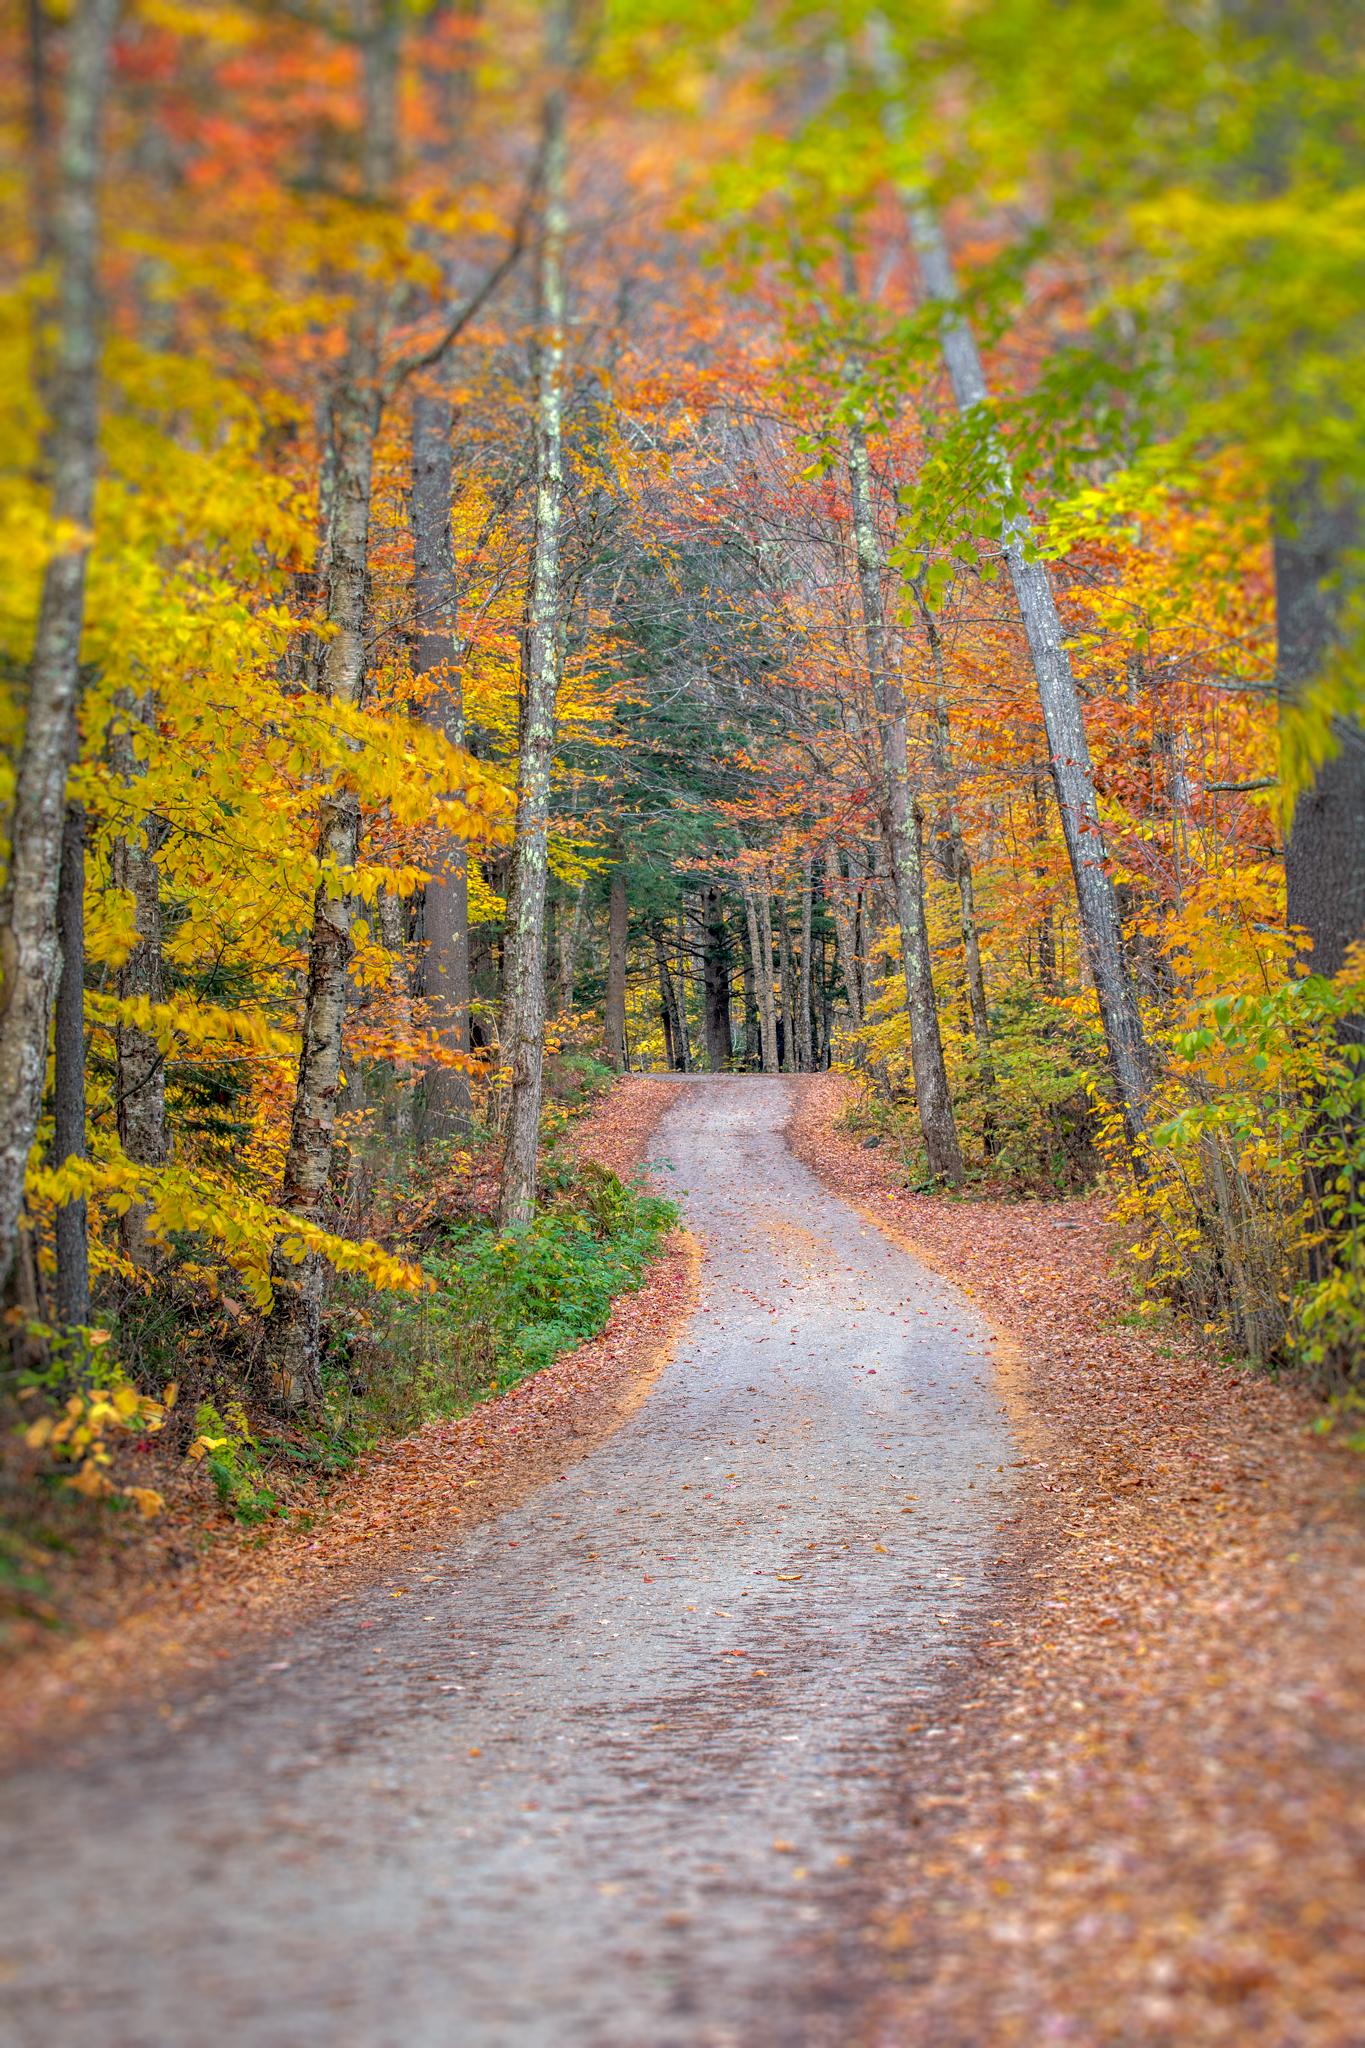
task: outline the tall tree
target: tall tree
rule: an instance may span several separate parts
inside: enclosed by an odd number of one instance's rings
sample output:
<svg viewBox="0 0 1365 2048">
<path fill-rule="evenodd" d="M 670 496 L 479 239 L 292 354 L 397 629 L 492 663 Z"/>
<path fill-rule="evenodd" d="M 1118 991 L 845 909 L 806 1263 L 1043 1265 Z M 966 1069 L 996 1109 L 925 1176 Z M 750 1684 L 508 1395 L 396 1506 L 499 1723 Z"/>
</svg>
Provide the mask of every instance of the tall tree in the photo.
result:
<svg viewBox="0 0 1365 2048">
<path fill-rule="evenodd" d="M 879 794 L 883 837 L 889 860 L 897 921 L 900 929 L 917 1110 L 931 1174 L 956 1185 L 964 1176 L 938 1021 L 926 920 L 920 822 L 910 773 L 905 695 L 890 666 L 883 596 L 884 564 L 874 505 L 866 429 L 860 416 L 853 416 L 846 427 L 848 465 L 868 676 L 875 710 L 882 772 Z"/>
<path fill-rule="evenodd" d="M 372 273 L 358 275 L 344 353 L 332 394 L 330 411 L 334 468 L 331 513 L 323 555 L 323 615 L 328 630 L 320 645 L 315 674 L 320 695 L 346 708 L 360 707 L 366 691 L 370 536 L 375 446 L 383 405 L 383 356 L 390 296 L 371 247 Z M 282 1184 L 283 1205 L 313 1223 L 327 1208 L 347 1006 L 347 977 L 355 903 L 348 881 L 358 859 L 361 818 L 357 791 L 333 784 L 319 803 L 318 852 L 323 871 L 314 897 L 299 1065 Z M 270 1396 L 285 1410 L 319 1407 L 323 1262 L 311 1252 L 298 1262 L 277 1250 L 271 1269 L 275 1298 L 265 1334 L 265 1375 Z M 396 113 L 400 25 L 396 0 L 367 0 L 362 41 L 363 89 L 362 205 L 377 216 L 392 200 L 397 154 Z"/>
<path fill-rule="evenodd" d="M 78 0 L 71 13 L 52 218 L 57 277 L 57 341 L 51 379 L 51 511 L 57 538 L 45 570 L 10 824 L 11 862 L 0 899 L 0 1273 L 11 1264 L 26 1169 L 41 1109 L 54 995 L 61 963 L 56 917 L 68 770 L 75 750 L 81 681 L 80 655 L 97 462 L 100 331 L 97 265 L 101 136 L 117 0 Z"/>
<path fill-rule="evenodd" d="M 712 1072 L 724 1071 L 733 1057 L 733 1044 L 730 1003 L 731 966 L 729 941 L 721 892 L 715 884 L 708 884 L 701 893 L 701 909 L 703 925 L 703 982 L 704 1028 L 708 1065 Z M 682 1021 L 685 1054 L 686 1016 Z"/>
<path fill-rule="evenodd" d="M 607 966 L 605 993 L 605 1035 L 608 1060 L 617 1073 L 624 1072 L 627 1060 L 626 1031 L 626 999 L 629 939 L 629 908 L 625 872 L 618 866 L 610 877 L 608 899 Z"/>
<path fill-rule="evenodd" d="M 549 81 L 542 113 L 543 198 L 538 271 L 535 537 L 522 681 L 516 824 L 505 948 L 506 1052 L 511 1079 L 503 1157 L 501 1216 L 504 1226 L 530 1222 L 535 1208 L 546 1001 L 544 952 L 550 788 L 561 658 L 560 609 L 560 536 L 564 505 L 563 398 L 566 311 L 564 253 L 567 225 L 568 73 L 572 0 L 554 0 L 545 25 Z"/>
<path fill-rule="evenodd" d="M 942 309 L 937 333 L 956 404 L 964 415 L 980 415 L 988 433 L 1003 522 L 1003 549 L 1024 627 L 1048 740 L 1050 766 L 1075 888 L 1080 922 L 1108 1048 L 1110 1064 L 1130 1142 L 1136 1144 L 1144 1124 L 1153 1071 L 1130 967 L 1124 950 L 1121 917 L 1100 824 L 1088 738 L 1046 562 L 1038 556 L 1028 515 L 1012 507 L 1014 487 L 1007 459 L 988 422 L 989 393 L 973 331 L 958 302 L 956 280 L 936 216 L 923 199 L 910 198 L 912 231 L 925 295 Z"/>
</svg>

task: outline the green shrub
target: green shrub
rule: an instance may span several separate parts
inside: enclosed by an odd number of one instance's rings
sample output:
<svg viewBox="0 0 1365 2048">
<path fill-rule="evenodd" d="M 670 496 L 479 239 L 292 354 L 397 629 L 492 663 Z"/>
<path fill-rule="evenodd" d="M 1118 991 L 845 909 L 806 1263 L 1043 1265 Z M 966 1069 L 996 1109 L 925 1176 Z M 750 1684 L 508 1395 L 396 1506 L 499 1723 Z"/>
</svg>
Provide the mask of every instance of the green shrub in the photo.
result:
<svg viewBox="0 0 1365 2048">
<path fill-rule="evenodd" d="M 424 1297 L 378 1297 L 361 1304 L 332 1373 L 334 1406 L 346 1427 L 366 1440 L 403 1432 L 434 1416 L 455 1413 L 509 1387 L 601 1333 L 617 1295 L 636 1289 L 678 1213 L 672 1204 L 622 1183 L 616 1175 L 590 1162 L 547 1174 L 547 1205 L 530 1225 L 506 1231 L 481 1221 L 455 1224 L 423 1263 L 437 1285 Z"/>
</svg>

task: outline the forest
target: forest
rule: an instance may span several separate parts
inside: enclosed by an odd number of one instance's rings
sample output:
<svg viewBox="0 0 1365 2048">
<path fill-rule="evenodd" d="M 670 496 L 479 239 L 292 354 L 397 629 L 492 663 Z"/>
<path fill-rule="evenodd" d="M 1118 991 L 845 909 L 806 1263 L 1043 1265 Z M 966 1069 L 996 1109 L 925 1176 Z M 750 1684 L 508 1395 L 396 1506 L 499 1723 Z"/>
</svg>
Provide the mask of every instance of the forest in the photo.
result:
<svg viewBox="0 0 1365 2048">
<path fill-rule="evenodd" d="M 1192 1321 L 1229 1357 L 1308 1376 L 1339 1436 L 1361 1439 L 1365 760 L 1361 722 L 1360 141 L 1354 10 L 1334 0 L 1185 9 L 1159 0 L 690 0 L 39 0 L 6 9 L 0 648 L 0 1269 L 6 1277 L 6 1573 L 30 1584 L 34 1489 L 159 1513 L 156 1461 L 200 1465 L 234 1512 L 272 1512 L 266 1441 L 323 1461 L 512 1382 L 597 1329 L 671 1227 L 668 1203 L 575 1158 L 563 1134 L 613 1074 L 847 1074 L 858 1131 L 893 1150 L 911 1189 L 1032 1202 L 1103 1190 L 1135 1319 Z"/>
</svg>

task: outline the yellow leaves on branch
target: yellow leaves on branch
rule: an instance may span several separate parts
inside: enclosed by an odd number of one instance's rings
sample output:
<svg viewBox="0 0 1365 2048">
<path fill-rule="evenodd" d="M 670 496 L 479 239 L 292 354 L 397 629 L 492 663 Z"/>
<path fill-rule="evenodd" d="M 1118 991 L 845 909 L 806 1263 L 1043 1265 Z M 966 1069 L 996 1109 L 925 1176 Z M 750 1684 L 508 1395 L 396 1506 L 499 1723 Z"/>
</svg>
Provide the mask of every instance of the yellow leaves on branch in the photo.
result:
<svg viewBox="0 0 1365 2048">
<path fill-rule="evenodd" d="M 145 1520 L 154 1517 L 164 1506 L 163 1496 L 153 1488 L 119 1485 L 108 1475 L 112 1460 L 110 1439 L 119 1435 L 138 1437 L 159 1433 L 178 1396 L 178 1385 L 170 1382 L 159 1399 L 141 1393 L 127 1382 L 116 1365 L 105 1380 L 72 1393 L 58 1413 L 37 1417 L 23 1432 L 28 1449 L 45 1452 L 60 1465 L 73 1464 L 77 1469 L 63 1475 L 67 1486 L 91 1499 L 120 1498 L 131 1502 Z M 108 1340 L 106 1331 L 90 1330 L 84 1336 L 93 1350 Z"/>
<path fill-rule="evenodd" d="M 146 1206 L 149 1233 L 161 1240 L 180 1232 L 212 1239 L 259 1311 L 268 1312 L 274 1298 L 270 1270 L 275 1249 L 296 1264 L 315 1254 L 339 1272 L 350 1273 L 385 1291 L 420 1292 L 433 1285 L 420 1266 L 394 1255 L 372 1240 L 353 1240 L 325 1230 L 211 1172 L 174 1163 L 160 1167 L 136 1166 L 121 1157 L 96 1161 L 70 1157 L 57 1168 L 30 1168 L 26 1186 L 29 1201 L 57 1205 L 81 1198 L 105 1203 L 116 1214 L 126 1214 L 136 1203 Z"/>
<path fill-rule="evenodd" d="M 94 1027 L 110 1030 L 120 1027 L 136 1029 L 153 1038 L 163 1053 L 171 1053 L 178 1045 L 198 1051 L 243 1049 L 271 1055 L 290 1056 L 297 1050 L 297 1035 L 274 1029 L 259 1012 L 228 1008 L 180 997 L 157 1003 L 144 996 L 120 998 L 90 990 L 85 999 L 86 1017 Z"/>
</svg>

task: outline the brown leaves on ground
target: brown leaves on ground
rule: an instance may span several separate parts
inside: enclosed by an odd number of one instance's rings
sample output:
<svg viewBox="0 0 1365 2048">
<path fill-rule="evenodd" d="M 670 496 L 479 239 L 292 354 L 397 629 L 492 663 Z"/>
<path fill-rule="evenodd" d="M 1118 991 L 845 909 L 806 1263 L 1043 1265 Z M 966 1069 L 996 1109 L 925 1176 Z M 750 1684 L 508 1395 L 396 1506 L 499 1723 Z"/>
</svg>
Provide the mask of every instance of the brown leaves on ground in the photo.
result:
<svg viewBox="0 0 1365 2048">
<path fill-rule="evenodd" d="M 224 1526 L 206 1556 L 183 1553 L 178 1575 L 167 1574 L 165 1542 L 146 1544 L 109 1595 L 100 1625 L 71 1640 L 49 1641 L 14 1660 L 0 1679 L 0 1747 L 18 1747 L 34 1737 L 49 1740 L 91 1712 L 135 1691 L 155 1699 L 238 1651 L 244 1629 L 265 1631 L 294 1623 L 309 1607 L 381 1577 L 405 1554 L 433 1546 L 515 1504 L 609 1436 L 644 1397 L 696 1303 L 698 1254 L 692 1238 L 673 1232 L 639 1292 L 620 1297 L 602 1336 L 464 1415 L 430 1423 L 409 1437 L 378 1447 L 338 1483 L 308 1528 L 276 1523 L 255 1534 Z M 644 1157 L 655 1123 L 677 1095 L 665 1085 L 635 1079 L 612 1090 L 572 1133 L 575 1152 L 627 1173 Z"/>
<path fill-rule="evenodd" d="M 627 1181 L 644 1163 L 655 1129 L 664 1114 L 679 1101 L 679 1085 L 677 1079 L 668 1080 L 648 1075 L 622 1076 L 583 1120 L 569 1128 L 562 1143 L 573 1158 L 590 1158 Z"/>
<path fill-rule="evenodd" d="M 1354 2048 L 1365 2039 L 1365 1630 L 1365 1544 L 1359 1469 L 1308 1436 L 1312 1409 L 1300 1393 L 1217 1361 L 1194 1335 L 1123 1327 L 1126 1300 L 1100 1204 L 967 1202 L 911 1196 L 895 1185 L 895 1161 L 832 1128 L 848 1086 L 834 1076 L 804 1082 L 788 1141 L 825 1182 L 972 1295 L 998 1328 L 1001 1390 L 1020 1431 L 1023 1488 L 1018 1513 L 1001 1528 L 1000 1596 L 983 1620 L 973 1666 L 933 1726 L 908 1736 L 906 1814 L 917 1844 L 875 1935 L 899 1988 L 881 2016 L 876 2043 L 991 2048 L 1028 2044 L 1258 2044 L 1258 2048 Z"/>
</svg>

